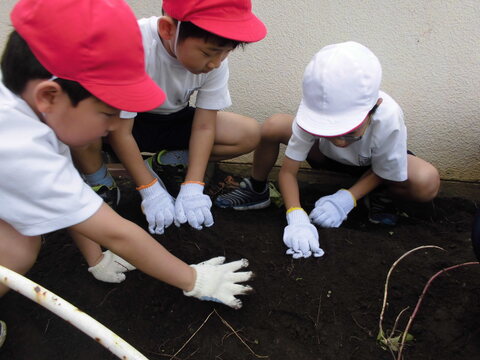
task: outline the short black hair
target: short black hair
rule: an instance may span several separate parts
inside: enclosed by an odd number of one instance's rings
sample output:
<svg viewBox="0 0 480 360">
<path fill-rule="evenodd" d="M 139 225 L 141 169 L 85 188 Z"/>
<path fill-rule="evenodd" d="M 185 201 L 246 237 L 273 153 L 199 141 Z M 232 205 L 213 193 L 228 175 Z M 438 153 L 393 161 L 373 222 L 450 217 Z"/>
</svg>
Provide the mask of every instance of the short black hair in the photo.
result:
<svg viewBox="0 0 480 360">
<path fill-rule="evenodd" d="M 188 21 L 182 21 L 181 24 L 179 33 L 178 38 L 179 43 L 183 41 L 188 37 L 199 38 L 203 39 L 206 42 L 211 42 L 221 47 L 230 46 L 234 49 L 240 46 L 243 48 L 248 42 L 239 41 L 226 38 L 220 36 L 203 29 Z M 177 26 L 178 26 L 178 20 L 173 18 L 172 18 Z M 162 7 L 162 15 L 165 15 L 166 13 Z"/>
<path fill-rule="evenodd" d="M 15 94 L 20 95 L 24 90 L 29 80 L 37 79 L 47 79 L 53 76 L 37 59 L 34 55 L 26 42 L 17 31 L 13 30 L 10 34 L 4 51 L 1 60 L 1 68 L 4 85 Z M 56 79 L 56 81 L 67 94 L 71 101 L 73 106 L 77 106 L 79 102 L 93 95 L 77 82 L 63 79 Z"/>
</svg>

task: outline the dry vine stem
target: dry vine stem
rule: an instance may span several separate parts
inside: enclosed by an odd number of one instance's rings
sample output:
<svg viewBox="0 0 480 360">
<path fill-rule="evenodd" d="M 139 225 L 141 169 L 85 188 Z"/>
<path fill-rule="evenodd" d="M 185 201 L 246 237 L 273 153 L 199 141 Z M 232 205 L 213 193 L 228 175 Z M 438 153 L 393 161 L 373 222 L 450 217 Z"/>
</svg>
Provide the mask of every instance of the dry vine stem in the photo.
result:
<svg viewBox="0 0 480 360">
<path fill-rule="evenodd" d="M 245 342 L 238 334 L 236 330 L 225 320 L 220 316 L 216 310 L 215 308 L 206 318 L 202 323 L 200 326 L 190 337 L 181 347 L 180 349 L 175 352 L 176 353 L 169 358 L 171 359 L 175 359 L 177 355 L 181 352 L 192 339 L 201 329 L 207 322 L 211 316 L 215 313 L 220 320 L 221 320 L 223 324 L 227 326 L 233 333 L 249 350 L 256 358 L 269 358 L 269 356 L 265 356 L 256 354 Z"/>
<path fill-rule="evenodd" d="M 458 264 L 441 270 L 432 276 L 428 281 L 425 286 L 413 312 L 410 317 L 405 329 L 403 333 L 402 340 L 399 347 L 397 360 L 401 360 L 403 348 L 406 341 L 406 335 L 408 332 L 419 309 L 424 297 L 428 290 L 431 284 L 435 278 L 444 273 L 457 268 L 470 265 L 480 265 L 480 262 L 468 262 L 466 263 Z"/>
<path fill-rule="evenodd" d="M 407 256 L 414 252 L 422 249 L 433 248 L 444 250 L 444 249 L 438 246 L 432 245 L 425 245 L 413 249 L 405 253 L 394 262 L 388 271 L 385 283 L 384 290 L 384 295 L 382 307 L 379 319 L 379 333 L 377 339 L 380 343 L 385 345 L 389 349 L 393 357 L 393 351 L 398 351 L 400 346 L 400 335 L 396 337 L 393 336 L 397 326 L 400 316 L 407 309 L 403 309 L 401 313 L 397 316 L 392 332 L 386 337 L 383 329 L 383 325 L 384 315 L 387 303 L 388 291 L 388 287 L 390 278 L 393 271 L 400 261 L 404 259 Z M 404 343 L 407 339 L 408 334 L 404 333 L 402 338 Z"/>
</svg>

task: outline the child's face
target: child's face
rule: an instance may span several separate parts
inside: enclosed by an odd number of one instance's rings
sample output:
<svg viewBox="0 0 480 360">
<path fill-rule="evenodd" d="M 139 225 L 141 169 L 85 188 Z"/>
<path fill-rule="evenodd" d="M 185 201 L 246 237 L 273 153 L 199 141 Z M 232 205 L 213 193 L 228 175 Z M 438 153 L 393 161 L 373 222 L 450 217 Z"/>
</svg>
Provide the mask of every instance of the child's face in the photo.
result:
<svg viewBox="0 0 480 360">
<path fill-rule="evenodd" d="M 358 127 L 352 131 L 346 134 L 340 136 L 332 137 L 326 137 L 326 139 L 336 146 L 344 148 L 348 146 L 357 141 L 361 140 L 367 129 L 371 121 L 372 116 L 375 112 L 380 104 L 382 103 L 383 99 L 379 98 L 376 103 L 366 116 L 362 123 Z"/>
<path fill-rule="evenodd" d="M 348 133 L 341 136 L 331 137 L 326 137 L 327 140 L 331 142 L 335 146 L 343 148 L 347 147 L 353 143 L 360 140 L 364 134 L 370 122 L 370 112 L 362 123 L 354 130 Z"/>
<path fill-rule="evenodd" d="M 220 46 L 214 43 L 208 42 L 201 38 L 195 38 L 189 37 L 177 44 L 176 52 L 176 56 L 179 62 L 189 71 L 194 74 L 207 73 L 219 67 L 233 49 L 231 45 L 225 46 Z"/>
<path fill-rule="evenodd" d="M 89 97 L 81 101 L 74 107 L 66 93 L 62 91 L 56 97 L 51 107 L 42 113 L 45 123 L 52 128 L 56 135 L 61 141 L 70 146 L 82 146 L 86 145 L 94 140 L 107 135 L 109 131 L 115 130 L 118 126 L 121 119 L 119 118 L 120 110 L 115 109 L 94 97 Z"/>
</svg>

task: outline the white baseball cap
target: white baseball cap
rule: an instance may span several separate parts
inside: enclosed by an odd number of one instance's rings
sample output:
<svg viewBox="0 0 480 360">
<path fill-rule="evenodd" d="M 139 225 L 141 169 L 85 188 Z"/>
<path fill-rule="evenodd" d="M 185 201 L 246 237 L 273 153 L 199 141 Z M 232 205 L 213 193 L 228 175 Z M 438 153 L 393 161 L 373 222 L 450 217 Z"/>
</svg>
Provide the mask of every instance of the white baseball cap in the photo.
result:
<svg viewBox="0 0 480 360">
<path fill-rule="evenodd" d="M 378 100 L 382 73 L 381 65 L 377 57 L 366 47 L 356 42 L 350 41 L 326 46 L 316 53 L 306 68 L 303 79 L 303 97 L 296 116 L 296 122 L 304 130 L 314 135 L 330 137 L 339 136 L 350 132 L 360 125 Z"/>
</svg>

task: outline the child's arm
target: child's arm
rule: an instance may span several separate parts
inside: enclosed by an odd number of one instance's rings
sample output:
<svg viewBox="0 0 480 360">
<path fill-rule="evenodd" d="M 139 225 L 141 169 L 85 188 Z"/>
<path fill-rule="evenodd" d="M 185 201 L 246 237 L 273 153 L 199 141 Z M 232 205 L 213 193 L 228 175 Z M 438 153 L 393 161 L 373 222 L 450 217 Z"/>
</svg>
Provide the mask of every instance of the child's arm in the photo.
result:
<svg viewBox="0 0 480 360">
<path fill-rule="evenodd" d="M 70 234 L 87 262 L 89 266 L 88 271 L 98 280 L 111 283 L 119 283 L 125 280 L 126 277 L 124 273 L 135 269 L 135 267 L 117 255 L 108 250 L 103 252 L 99 244 L 70 229 Z"/>
<path fill-rule="evenodd" d="M 118 128 L 110 133 L 108 139 L 115 153 L 131 176 L 137 186 L 145 185 L 150 183 L 155 179 L 146 167 L 137 144 L 132 134 L 132 130 L 134 122 L 134 119 L 122 119 Z"/>
<path fill-rule="evenodd" d="M 125 119 L 120 122 L 120 126 L 109 134 L 109 140 L 112 147 L 124 166 L 132 177 L 142 198 L 142 209 L 149 225 L 149 231 L 153 234 L 163 234 L 165 229 L 174 222 L 174 216 L 175 212 L 173 199 L 164 188 L 161 187 L 156 179 L 147 168 L 144 162 L 137 144 L 132 134 L 134 119 Z"/>
<path fill-rule="evenodd" d="M 294 258 L 309 257 L 313 254 L 316 258 L 325 254 L 319 245 L 319 238 L 317 230 L 310 222 L 308 216 L 301 206 L 300 203 L 299 191 L 297 178 L 300 162 L 291 159 L 285 156 L 279 175 L 279 183 L 283 199 L 287 210 L 286 215 L 288 225 L 286 227 L 284 231 L 283 240 L 288 249 L 286 253 L 290 255 Z"/>
<path fill-rule="evenodd" d="M 188 222 L 194 229 L 201 230 L 203 226 L 209 227 L 213 225 L 214 221 L 211 213 L 211 201 L 208 196 L 203 194 L 204 186 L 203 182 L 206 168 L 214 144 L 215 136 L 217 111 L 197 108 L 194 117 L 189 145 L 189 157 L 188 168 L 185 180 L 181 187 L 175 203 L 175 218 L 181 224 Z"/>
<path fill-rule="evenodd" d="M 279 185 L 282 196 L 284 200 L 285 206 L 287 210 L 293 207 L 297 207 L 301 208 L 297 176 L 301 162 L 293 160 L 286 156 L 285 155 L 279 174 Z"/>
<path fill-rule="evenodd" d="M 83 222 L 70 228 L 75 231 L 117 254 L 136 266 L 141 270 L 150 275 L 173 286 L 186 290 L 190 290 L 195 280 L 195 274 L 189 266 L 171 254 L 161 245 L 151 237 L 137 225 L 121 217 L 103 203 L 99 210 L 92 216 Z"/>
<path fill-rule="evenodd" d="M 222 265 L 224 258 L 214 258 L 205 263 L 190 266 L 174 256 L 137 225 L 121 217 L 106 204 L 102 204 L 99 210 L 90 218 L 79 224 L 72 226 L 71 229 L 109 249 L 149 275 L 183 290 L 186 296 L 194 296 L 203 300 L 209 300 L 218 301 L 232 307 L 237 308 L 241 307 L 241 301 L 236 299 L 235 295 L 244 294 L 252 289 L 247 286 L 235 285 L 235 283 L 247 281 L 252 277 L 252 272 L 235 272 L 239 269 L 248 265 L 246 259 Z"/>
<path fill-rule="evenodd" d="M 203 182 L 206 168 L 211 154 L 215 139 L 217 111 L 198 108 L 196 108 L 194 117 L 189 145 L 189 157 L 188 168 L 185 181 L 194 181 Z"/>
<path fill-rule="evenodd" d="M 361 177 L 349 190 L 357 201 L 372 191 L 382 183 L 383 179 L 377 175 L 370 169 L 364 173 Z"/>
</svg>

